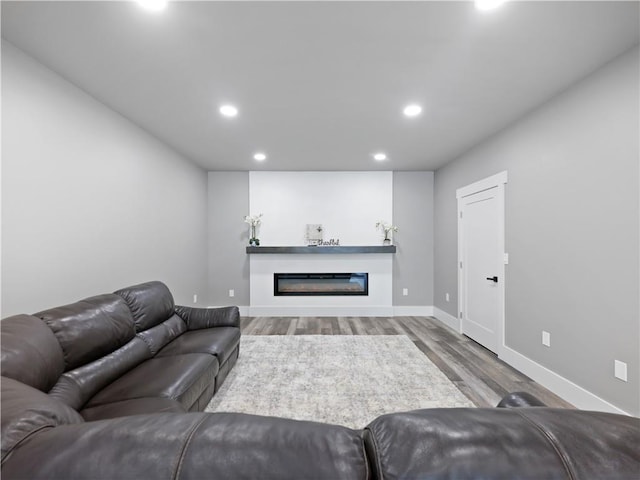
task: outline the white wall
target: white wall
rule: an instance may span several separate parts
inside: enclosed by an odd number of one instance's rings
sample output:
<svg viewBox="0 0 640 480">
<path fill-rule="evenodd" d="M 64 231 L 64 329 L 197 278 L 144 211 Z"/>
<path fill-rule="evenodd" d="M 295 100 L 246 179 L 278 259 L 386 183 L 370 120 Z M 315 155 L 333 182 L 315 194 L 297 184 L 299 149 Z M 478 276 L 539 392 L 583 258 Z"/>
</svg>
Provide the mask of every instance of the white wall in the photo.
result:
<svg viewBox="0 0 640 480">
<path fill-rule="evenodd" d="M 307 224 L 322 224 L 324 230 L 323 239 L 340 238 L 340 245 L 381 245 L 383 236 L 375 227 L 377 220 L 392 222 L 393 182 L 392 172 L 250 172 L 249 201 L 251 214 L 264 213 L 258 235 L 262 245 L 306 245 L 305 228 Z"/>
<path fill-rule="evenodd" d="M 258 233 L 262 245 L 306 245 L 306 224 L 321 224 L 323 228 L 323 240 L 339 239 L 341 245 L 382 245 L 383 233 L 374 226 L 380 220 L 392 222 L 393 202 L 393 172 L 249 172 L 250 208 L 252 214 L 264 213 L 263 222 Z M 257 254 L 250 257 L 250 314 L 255 315 L 389 315 L 393 314 L 392 305 L 393 265 L 392 254 L 286 255 Z M 273 295 L 273 276 L 274 272 L 289 273 L 312 272 L 369 272 L 369 295 L 360 297 L 329 296 L 317 297 L 277 297 Z"/>
<path fill-rule="evenodd" d="M 155 278 L 166 282 L 179 303 L 192 303 L 192 294 L 206 294 L 207 174 L 136 126 L 3 40 L 2 52 L 2 314 L 31 313 Z"/>
</svg>

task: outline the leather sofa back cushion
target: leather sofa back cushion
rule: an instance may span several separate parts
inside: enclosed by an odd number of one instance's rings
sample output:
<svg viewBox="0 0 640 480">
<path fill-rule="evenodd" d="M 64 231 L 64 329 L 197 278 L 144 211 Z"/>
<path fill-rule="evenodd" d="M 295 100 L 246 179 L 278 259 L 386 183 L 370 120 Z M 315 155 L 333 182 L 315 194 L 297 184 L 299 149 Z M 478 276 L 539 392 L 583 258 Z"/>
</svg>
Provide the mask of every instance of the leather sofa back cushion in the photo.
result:
<svg viewBox="0 0 640 480">
<path fill-rule="evenodd" d="M 23 448 L 18 448 L 2 468 L 3 478 L 12 479 L 148 479 L 311 480 L 370 480 L 370 476 L 360 431 L 332 425 L 276 418 L 227 413 L 207 414 L 187 414 L 140 415 L 59 427 L 36 436 Z"/>
<path fill-rule="evenodd" d="M 106 355 L 121 347 L 133 338 L 135 334 L 134 323 L 131 313 L 122 298 L 113 294 L 105 294 L 86 299 L 72 304 L 51 309 L 35 314 L 49 326 L 58 340 L 63 351 L 66 370 L 74 369 Z"/>
<path fill-rule="evenodd" d="M 434 409 L 385 415 L 374 420 L 365 430 L 365 440 L 370 458 L 374 458 L 374 476 L 380 478 L 436 478 L 446 471 L 453 478 L 514 478 L 526 471 L 526 479 L 561 478 L 581 479 L 628 478 L 629 473 L 637 470 L 640 454 L 636 448 L 640 443 L 640 420 L 611 414 L 573 410 L 530 407 L 504 409 Z"/>
<path fill-rule="evenodd" d="M 78 412 L 38 390 L 10 378 L 2 377 L 1 382 L 1 408 L 2 412 L 0 429 L 1 433 L 1 457 L 3 462 L 8 454 L 21 442 L 31 435 L 44 429 L 67 424 L 83 423 L 84 421 Z M 39 461 L 35 457 L 34 462 Z"/>
<path fill-rule="evenodd" d="M 211 413 L 192 436 L 189 447 L 185 451 L 180 470 L 180 478 L 243 479 L 366 479 L 370 478 L 361 431 L 353 430 L 341 426 L 235 413 Z"/>
<path fill-rule="evenodd" d="M 574 410 L 539 408 L 516 409 L 532 424 L 545 433 L 559 450 L 574 478 L 580 479 L 607 478 L 632 478 L 640 473 L 640 418 L 601 412 L 589 412 Z"/>
<path fill-rule="evenodd" d="M 38 318 L 27 315 L 18 315 L 4 319 L 0 324 L 0 331 L 1 351 L 0 364 L 2 376 L 12 378 L 42 391 L 47 392 L 55 383 L 64 370 L 63 352 L 56 338 L 48 327 Z"/>
<path fill-rule="evenodd" d="M 136 331 L 140 332 L 148 329 L 170 318 L 174 313 L 174 300 L 171 293 L 166 285 L 158 281 L 153 281 L 121 289 L 115 292 L 125 300 L 131 311 L 135 320 Z"/>
</svg>

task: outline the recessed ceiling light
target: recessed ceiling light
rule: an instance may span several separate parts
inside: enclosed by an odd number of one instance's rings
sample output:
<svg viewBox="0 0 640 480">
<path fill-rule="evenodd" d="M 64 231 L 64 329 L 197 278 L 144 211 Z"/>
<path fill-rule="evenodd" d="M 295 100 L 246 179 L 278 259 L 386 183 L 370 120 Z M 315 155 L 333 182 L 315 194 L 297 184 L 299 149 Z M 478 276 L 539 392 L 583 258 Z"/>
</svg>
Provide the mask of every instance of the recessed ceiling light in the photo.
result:
<svg viewBox="0 0 640 480">
<path fill-rule="evenodd" d="M 387 157 L 385 153 L 380 152 L 374 154 L 373 157 L 376 161 L 383 161 L 387 159 Z"/>
<path fill-rule="evenodd" d="M 404 115 L 408 117 L 414 117 L 420 115 L 422 112 L 422 108 L 420 105 L 414 104 L 410 104 L 405 107 L 403 111 Z"/>
<path fill-rule="evenodd" d="M 163 10 L 167 7 L 168 1 L 166 0 L 138 0 L 137 3 L 142 7 L 150 11 L 158 12 Z"/>
<path fill-rule="evenodd" d="M 229 117 L 233 117 L 237 116 L 238 112 L 238 110 L 235 106 L 228 104 L 224 105 L 222 105 L 219 110 L 220 113 L 224 116 Z"/>
<path fill-rule="evenodd" d="M 505 3 L 506 0 L 475 0 L 475 5 L 477 10 L 485 11 L 494 9 L 500 6 Z"/>
<path fill-rule="evenodd" d="M 254 154 L 253 158 L 257 161 L 263 161 L 267 159 L 266 154 L 259 152 L 255 154 Z"/>
</svg>

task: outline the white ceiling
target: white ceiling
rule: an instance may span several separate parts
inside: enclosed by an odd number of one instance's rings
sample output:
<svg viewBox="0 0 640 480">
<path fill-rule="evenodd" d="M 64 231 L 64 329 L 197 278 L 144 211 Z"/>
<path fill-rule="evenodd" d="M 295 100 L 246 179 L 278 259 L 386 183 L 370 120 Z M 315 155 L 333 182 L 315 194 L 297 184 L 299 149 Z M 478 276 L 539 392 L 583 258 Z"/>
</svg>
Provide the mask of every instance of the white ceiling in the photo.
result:
<svg viewBox="0 0 640 480">
<path fill-rule="evenodd" d="M 238 2 L 171 2 L 163 13 L 148 13 L 133 2 L 70 1 L 2 2 L 2 36 L 6 39 L 207 170 L 433 170 L 450 161 L 639 42 L 639 3 L 635 1 L 510 2 L 494 12 L 478 12 L 472 2 L 453 1 L 405 2 Z M 234 119 L 221 118 L 217 108 L 224 102 L 236 103 L 241 113 Z M 404 104 L 421 102 L 425 112 L 413 120 L 401 115 Z M 381 149 L 390 157 L 384 162 L 375 162 L 370 155 Z M 256 163 L 251 156 L 260 149 L 269 155 L 264 163 Z"/>
</svg>

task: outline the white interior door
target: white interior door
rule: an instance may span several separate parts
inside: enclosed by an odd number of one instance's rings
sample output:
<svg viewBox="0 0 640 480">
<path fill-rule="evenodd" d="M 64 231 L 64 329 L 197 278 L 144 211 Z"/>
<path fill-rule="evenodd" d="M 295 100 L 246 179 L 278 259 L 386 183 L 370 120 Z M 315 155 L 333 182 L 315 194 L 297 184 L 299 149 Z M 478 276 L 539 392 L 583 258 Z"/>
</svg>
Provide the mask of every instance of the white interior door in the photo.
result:
<svg viewBox="0 0 640 480">
<path fill-rule="evenodd" d="M 458 197 L 459 215 L 459 261 L 460 313 L 461 331 L 493 352 L 498 353 L 502 342 L 504 319 L 504 188 L 502 183 L 487 188 L 486 183 L 478 186 L 484 190 L 474 192 L 472 187 Z"/>
</svg>

